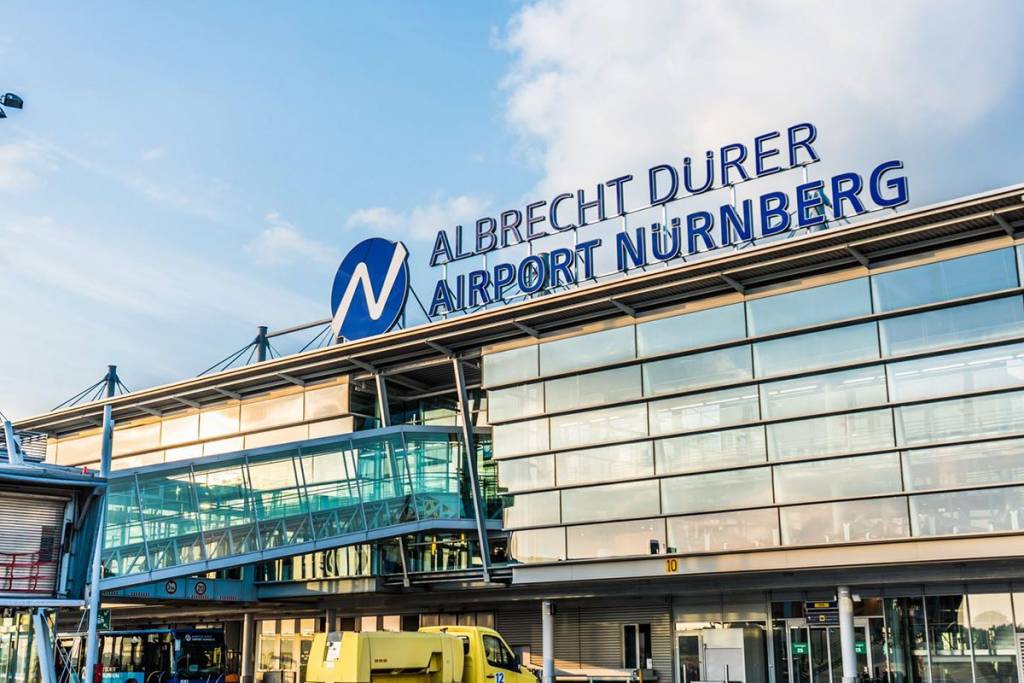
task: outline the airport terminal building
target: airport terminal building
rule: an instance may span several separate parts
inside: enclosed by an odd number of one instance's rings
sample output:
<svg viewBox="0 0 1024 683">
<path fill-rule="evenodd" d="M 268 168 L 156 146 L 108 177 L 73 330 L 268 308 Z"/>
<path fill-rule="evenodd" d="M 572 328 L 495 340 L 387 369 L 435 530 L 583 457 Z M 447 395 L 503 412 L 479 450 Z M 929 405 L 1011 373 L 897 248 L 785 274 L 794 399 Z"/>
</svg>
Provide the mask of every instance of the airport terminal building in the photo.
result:
<svg viewBox="0 0 1024 683">
<path fill-rule="evenodd" d="M 245 681 L 302 683 L 312 632 L 325 629 L 400 629 L 459 623 L 493 625 L 524 661 L 540 668 L 547 656 L 560 679 L 844 683 L 844 653 L 861 679 L 889 683 L 1023 683 L 1024 624 L 1024 187 L 1018 186 L 911 211 L 887 212 L 697 259 L 649 263 L 621 276 L 207 375 L 21 420 L 17 427 L 48 435 L 47 460 L 59 465 L 97 466 L 103 404 L 111 404 L 115 425 L 103 555 L 105 599 L 116 626 L 223 626 Z"/>
</svg>

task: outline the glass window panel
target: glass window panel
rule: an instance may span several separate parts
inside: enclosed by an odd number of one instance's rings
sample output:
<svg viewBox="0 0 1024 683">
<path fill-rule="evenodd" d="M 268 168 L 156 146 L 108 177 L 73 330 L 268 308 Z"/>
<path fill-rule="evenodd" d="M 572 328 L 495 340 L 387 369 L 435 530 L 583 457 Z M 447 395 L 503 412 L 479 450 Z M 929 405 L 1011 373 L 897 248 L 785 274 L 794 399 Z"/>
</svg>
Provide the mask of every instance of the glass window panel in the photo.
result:
<svg viewBox="0 0 1024 683">
<path fill-rule="evenodd" d="M 641 397 L 641 371 L 639 366 L 630 366 L 598 372 L 589 373 L 545 381 L 546 409 L 550 412 L 554 412 L 618 402 Z"/>
<path fill-rule="evenodd" d="M 659 490 L 657 479 L 572 489 L 562 490 L 562 515 L 564 523 L 610 520 L 655 515 L 659 514 Z"/>
<path fill-rule="evenodd" d="M 871 313 L 871 297 L 867 277 L 747 301 L 749 335 L 755 336 L 822 323 L 867 315 Z"/>
<path fill-rule="evenodd" d="M 892 401 L 910 401 L 925 398 L 1019 386 L 1024 378 L 1024 343 L 1005 346 L 974 350 L 889 364 L 890 389 Z"/>
<path fill-rule="evenodd" d="M 493 441 L 492 446 L 494 458 L 499 458 L 520 453 L 526 453 L 546 450 L 549 446 L 549 427 L 547 418 L 533 420 L 503 425 L 497 425 L 493 427 L 492 435 Z"/>
<path fill-rule="evenodd" d="M 167 418 L 162 421 L 161 444 L 165 446 L 178 444 L 199 439 L 199 416 L 196 414 L 179 417 Z"/>
<path fill-rule="evenodd" d="M 728 426 L 753 421 L 759 419 L 758 390 L 756 386 L 747 386 L 654 401 L 650 405 L 651 433 L 655 435 Z"/>
<path fill-rule="evenodd" d="M 240 436 L 205 442 L 203 445 L 203 455 L 207 456 L 243 450 L 244 446 L 244 438 Z"/>
<path fill-rule="evenodd" d="M 288 452 L 249 463 L 248 472 L 253 504 L 258 518 L 261 522 L 276 522 L 261 524 L 262 548 L 270 548 L 312 540 L 306 500 L 298 488 L 294 463 Z"/>
<path fill-rule="evenodd" d="M 885 370 L 882 365 L 761 384 L 762 409 L 765 419 L 793 417 L 816 413 L 831 412 L 886 403 L 887 399 Z"/>
<path fill-rule="evenodd" d="M 543 376 L 604 365 L 636 357 L 634 325 L 611 329 L 545 343 L 540 345 L 540 369 Z"/>
<path fill-rule="evenodd" d="M 775 490 L 778 503 L 791 503 L 838 498 L 843 498 L 901 492 L 901 479 L 899 457 L 895 452 L 875 455 L 781 465 L 775 467 Z"/>
<path fill-rule="evenodd" d="M 749 345 L 743 345 L 657 361 L 644 364 L 643 381 L 643 390 L 645 395 L 653 395 L 684 391 L 753 378 L 751 352 Z"/>
<path fill-rule="evenodd" d="M 688 553 L 723 552 L 778 546 L 780 542 L 777 510 L 773 508 L 713 513 L 667 519 L 669 552 Z"/>
<path fill-rule="evenodd" d="M 307 420 L 341 415 L 347 413 L 349 409 L 349 386 L 347 382 L 340 384 L 317 388 L 313 388 L 305 390 L 305 402 L 304 413 Z"/>
<path fill-rule="evenodd" d="M 772 491 L 771 468 L 764 467 L 667 478 L 662 480 L 662 507 L 665 514 L 700 512 L 709 510 L 763 506 L 773 503 Z"/>
<path fill-rule="evenodd" d="M 127 453 L 157 448 L 160 444 L 161 426 L 160 422 L 126 428 L 115 428 L 113 435 L 112 448 L 113 457 Z"/>
<path fill-rule="evenodd" d="M 900 407 L 895 409 L 898 442 L 902 445 L 913 445 L 1024 432 L 1024 392 L 1010 393 L 949 400 L 932 403 Z"/>
<path fill-rule="evenodd" d="M 762 463 L 766 460 L 765 428 L 761 426 L 751 427 L 687 435 L 655 441 L 655 451 L 658 474 L 680 473 Z"/>
<path fill-rule="evenodd" d="M 1015 628 L 1011 604 L 1011 597 L 1009 593 L 994 593 L 990 594 L 970 594 L 968 599 L 973 646 L 979 663 L 994 655 L 1013 655 L 1015 645 Z M 994 676 L 990 670 L 984 680 L 1006 681 L 1005 674 Z"/>
<path fill-rule="evenodd" d="M 305 423 L 288 427 L 264 431 L 245 435 L 244 442 L 246 448 L 256 448 L 273 445 L 277 445 L 302 441 L 308 439 L 308 427 Z"/>
<path fill-rule="evenodd" d="M 965 682 L 972 681 L 971 651 L 966 600 L 961 594 L 950 596 L 928 596 L 924 598 L 926 609 L 932 680 L 938 682 Z"/>
<path fill-rule="evenodd" d="M 79 465 L 98 460 L 102 444 L 100 434 L 60 439 L 57 446 L 57 463 L 63 465 Z"/>
<path fill-rule="evenodd" d="M 1016 629 L 1018 633 L 1024 633 L 1024 592 L 1014 592 L 1013 597 L 1014 611 L 1016 619 Z M 1022 250 L 1022 256 L 1024 256 L 1024 250 Z"/>
<path fill-rule="evenodd" d="M 549 418 L 551 422 L 551 446 L 556 449 L 576 447 L 618 440 L 625 440 L 647 435 L 647 406 L 643 404 L 632 405 L 577 413 Z"/>
<path fill-rule="evenodd" d="M 656 541 L 661 549 L 665 546 L 665 524 L 663 518 L 639 521 L 618 522 L 571 527 L 566 528 L 568 559 L 576 559 L 646 555 L 650 554 L 651 541 Z"/>
<path fill-rule="evenodd" d="M 654 476 L 654 471 L 651 442 L 645 441 L 576 451 L 570 451 L 557 454 L 558 486 L 565 486 L 612 481 L 620 479 Z"/>
<path fill-rule="evenodd" d="M 289 423 L 302 421 L 304 408 L 303 396 L 300 392 L 292 395 L 241 405 L 241 430 L 245 432 Z"/>
<path fill-rule="evenodd" d="M 221 408 L 206 410 L 200 413 L 199 439 L 208 439 L 237 433 L 239 429 L 239 419 L 240 409 L 239 405 L 232 405 Z"/>
<path fill-rule="evenodd" d="M 893 538 L 903 538 L 909 536 L 909 525 L 907 519 L 906 499 L 902 497 L 874 499 L 805 505 L 780 509 L 783 545 L 809 545 L 871 541 Z"/>
<path fill-rule="evenodd" d="M 755 374 L 760 377 L 799 371 L 815 368 L 877 358 L 879 353 L 876 324 L 872 322 L 754 343 Z"/>
<path fill-rule="evenodd" d="M 558 490 L 537 493 L 517 494 L 511 498 L 511 504 L 506 504 L 503 512 L 504 516 L 503 527 L 507 529 L 513 528 L 556 524 L 560 524 L 560 507 Z"/>
<path fill-rule="evenodd" d="M 907 488 L 912 491 L 986 485 L 1024 481 L 1024 439 L 1014 439 L 907 451 L 903 453 L 904 475 Z"/>
<path fill-rule="evenodd" d="M 524 563 L 531 563 L 552 562 L 566 559 L 565 529 L 561 527 L 546 529 L 535 529 L 512 532 L 509 547 L 509 554 L 514 560 Z"/>
<path fill-rule="evenodd" d="M 488 354 L 483 357 L 483 378 L 486 386 L 495 386 L 532 379 L 539 376 L 538 353 L 538 345 L 533 345 L 511 350 Z"/>
<path fill-rule="evenodd" d="M 543 383 L 537 383 L 512 386 L 497 390 L 488 391 L 487 397 L 488 419 L 491 423 L 536 415 L 544 412 L 544 390 Z"/>
<path fill-rule="evenodd" d="M 911 508 L 915 536 L 952 535 L 1017 531 L 1024 530 L 1024 487 L 1009 487 L 997 489 L 988 489 L 919 495 L 911 497 Z"/>
<path fill-rule="evenodd" d="M 209 556 L 214 557 L 224 557 L 235 553 L 254 550 L 259 547 L 254 524 L 254 508 L 241 463 L 231 465 L 198 467 L 195 472 L 196 492 L 199 503 L 199 520 L 205 533 Z"/>
<path fill-rule="evenodd" d="M 876 311 L 887 311 L 1017 287 L 1018 280 L 1012 249 L 1000 249 L 871 276 Z"/>
<path fill-rule="evenodd" d="M 808 419 L 767 425 L 768 459 L 777 461 L 893 448 L 894 443 L 891 411 L 886 409 Z"/>
<path fill-rule="evenodd" d="M 554 455 L 545 455 L 502 461 L 498 466 L 498 477 L 499 485 L 510 492 L 512 492 L 554 487 Z"/>
<path fill-rule="evenodd" d="M 164 460 L 168 462 L 192 459 L 201 457 L 203 454 L 203 444 L 193 444 L 193 445 L 170 448 L 164 451 Z"/>
<path fill-rule="evenodd" d="M 746 333 L 743 304 L 738 303 L 641 323 L 636 326 L 638 350 L 640 358 L 744 338 Z"/>
<path fill-rule="evenodd" d="M 880 331 L 883 355 L 899 355 L 971 343 L 1018 336 L 1024 333 L 1024 298 L 1016 296 L 881 320 Z"/>
<path fill-rule="evenodd" d="M 149 568 L 153 570 L 201 560 L 205 552 L 199 533 L 196 504 L 193 496 L 195 492 L 188 472 L 166 471 L 138 477 L 138 484 L 141 495 L 140 502 L 145 536 L 148 542 L 150 559 Z M 216 507 L 207 510 L 207 514 L 216 514 L 221 511 Z"/>
</svg>

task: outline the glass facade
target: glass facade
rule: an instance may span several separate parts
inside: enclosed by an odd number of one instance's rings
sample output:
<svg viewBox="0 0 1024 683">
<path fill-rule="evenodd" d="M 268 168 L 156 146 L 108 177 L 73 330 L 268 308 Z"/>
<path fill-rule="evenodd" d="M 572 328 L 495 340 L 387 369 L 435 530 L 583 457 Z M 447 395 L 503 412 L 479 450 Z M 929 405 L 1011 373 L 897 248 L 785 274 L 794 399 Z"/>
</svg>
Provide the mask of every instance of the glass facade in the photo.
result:
<svg viewBox="0 0 1024 683">
<path fill-rule="evenodd" d="M 484 383 L 488 388 L 500 485 L 512 495 L 512 510 L 522 502 L 544 511 L 506 515 L 513 557 L 524 562 L 651 553 L 653 539 L 680 553 L 886 541 L 910 538 L 1024 531 L 1024 450 L 1016 436 L 1024 436 L 1024 306 L 1014 249 L 996 249 L 960 257 L 884 269 L 870 275 L 774 294 L 752 294 L 744 301 L 681 313 L 484 356 Z M 537 373 L 532 382 L 512 368 L 531 357 L 536 348 Z"/>
<path fill-rule="evenodd" d="M 115 577 L 194 564 L 223 557 L 276 550 L 301 552 L 302 545 L 325 539 L 342 540 L 350 534 L 355 543 L 363 533 L 415 522 L 473 519 L 472 505 L 464 481 L 465 460 L 458 431 L 433 427 L 400 427 L 376 432 L 367 432 L 302 448 L 284 447 L 228 455 L 220 460 L 168 466 L 138 474 L 132 471 L 116 472 L 111 480 L 103 561 L 105 577 Z M 483 441 L 478 456 L 479 463 L 490 444 Z"/>
</svg>

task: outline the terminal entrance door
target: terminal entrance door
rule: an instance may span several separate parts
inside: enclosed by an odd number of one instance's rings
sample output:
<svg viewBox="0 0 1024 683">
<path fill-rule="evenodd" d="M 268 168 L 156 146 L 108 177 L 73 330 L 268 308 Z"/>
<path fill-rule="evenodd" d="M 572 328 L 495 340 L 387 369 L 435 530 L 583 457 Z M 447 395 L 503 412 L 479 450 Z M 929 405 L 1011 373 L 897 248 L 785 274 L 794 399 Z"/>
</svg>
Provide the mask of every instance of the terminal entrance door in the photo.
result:
<svg viewBox="0 0 1024 683">
<path fill-rule="evenodd" d="M 776 683 L 842 683 L 842 660 L 839 627 L 809 628 L 804 619 L 788 619 L 786 631 L 786 649 L 788 680 L 777 681 Z M 854 624 L 857 672 L 863 682 L 867 673 L 875 670 L 872 660 L 872 648 L 868 647 L 869 618 L 856 618 Z"/>
</svg>

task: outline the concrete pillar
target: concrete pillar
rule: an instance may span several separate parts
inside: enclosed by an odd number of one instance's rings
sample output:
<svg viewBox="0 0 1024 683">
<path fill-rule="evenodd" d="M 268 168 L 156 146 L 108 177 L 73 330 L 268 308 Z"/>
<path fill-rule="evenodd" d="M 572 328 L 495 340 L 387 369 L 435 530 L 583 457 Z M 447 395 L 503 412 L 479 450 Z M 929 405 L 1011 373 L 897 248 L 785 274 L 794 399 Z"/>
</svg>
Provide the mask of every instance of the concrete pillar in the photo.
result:
<svg viewBox="0 0 1024 683">
<path fill-rule="evenodd" d="M 253 683 L 254 677 L 254 672 L 255 654 L 254 650 L 255 642 L 255 621 L 252 612 L 245 612 L 243 616 L 240 661 L 240 679 L 241 683 Z"/>
<path fill-rule="evenodd" d="M 839 623 L 843 679 L 843 683 L 856 683 L 858 677 L 855 647 L 855 636 L 852 597 L 848 586 L 838 586 L 837 591 L 837 597 L 839 613 Z"/>
<path fill-rule="evenodd" d="M 554 612 L 555 606 L 552 601 L 546 600 L 542 602 L 542 643 L 543 665 L 543 674 L 542 683 L 554 683 L 555 676 L 554 657 Z"/>
</svg>

